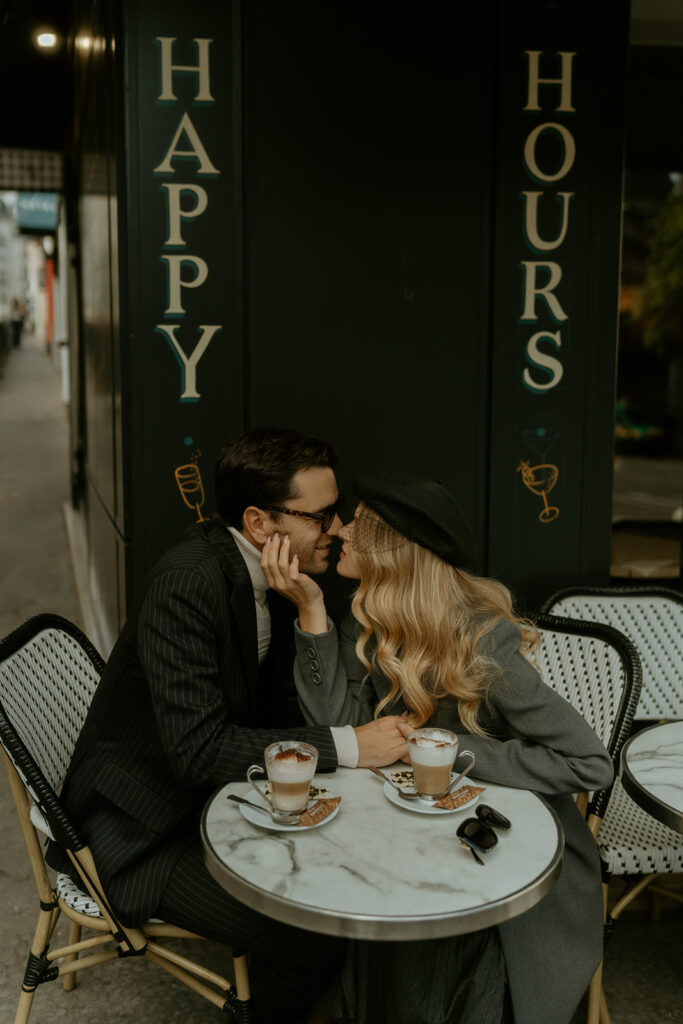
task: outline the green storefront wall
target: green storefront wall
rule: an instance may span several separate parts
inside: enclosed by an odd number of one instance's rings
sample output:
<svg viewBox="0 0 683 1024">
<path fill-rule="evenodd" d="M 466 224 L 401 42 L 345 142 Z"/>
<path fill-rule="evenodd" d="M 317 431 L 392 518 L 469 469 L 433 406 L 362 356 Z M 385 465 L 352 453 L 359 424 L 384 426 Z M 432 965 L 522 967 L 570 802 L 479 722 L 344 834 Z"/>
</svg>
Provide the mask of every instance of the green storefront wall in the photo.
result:
<svg viewBox="0 0 683 1024">
<path fill-rule="evenodd" d="M 453 489 L 479 535 L 479 570 L 502 578 L 530 605 L 567 581 L 601 582 L 608 578 L 622 159 L 622 123 L 628 13 L 620 3 L 574 2 L 470 5 L 434 4 L 410 11 L 365 4 L 263 3 L 127 3 L 115 18 L 106 4 L 99 9 L 112 57 L 83 99 L 82 162 L 93 147 L 108 156 L 110 350 L 104 371 L 99 326 L 107 308 L 94 266 L 83 266 L 86 396 L 87 432 L 100 438 L 87 465 L 92 568 L 99 594 L 118 594 L 102 604 L 113 636 L 149 567 L 186 525 L 213 512 L 212 467 L 222 442 L 252 425 L 287 425 L 332 439 L 340 451 L 340 488 L 348 494 L 354 469 L 383 466 L 436 476 Z M 109 133 L 94 146 L 99 107 L 111 108 Z M 92 227 L 81 218 L 82 248 Z"/>
</svg>

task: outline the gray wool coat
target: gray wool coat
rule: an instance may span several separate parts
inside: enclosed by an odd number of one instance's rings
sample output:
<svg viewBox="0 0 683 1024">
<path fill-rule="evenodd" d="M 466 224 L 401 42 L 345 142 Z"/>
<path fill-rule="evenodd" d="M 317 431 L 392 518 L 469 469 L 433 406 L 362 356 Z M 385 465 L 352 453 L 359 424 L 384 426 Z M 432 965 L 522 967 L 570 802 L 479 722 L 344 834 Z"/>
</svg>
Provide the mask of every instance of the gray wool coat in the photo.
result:
<svg viewBox="0 0 683 1024">
<path fill-rule="evenodd" d="M 603 914 L 600 864 L 595 842 L 571 794 L 600 789 L 612 782 L 613 768 L 611 758 L 590 726 L 572 706 L 543 682 L 535 668 L 520 653 L 521 631 L 511 622 L 502 622 L 484 639 L 486 654 L 500 666 L 500 674 L 491 682 L 481 721 L 489 736 L 485 739 L 465 732 L 454 698 L 443 699 L 428 724 L 467 734 L 466 745 L 476 756 L 475 776 L 484 781 L 531 790 L 546 798 L 559 817 L 566 837 L 562 874 L 551 891 L 531 910 L 497 927 L 505 959 L 515 1024 L 568 1024 L 600 961 L 603 943 Z M 365 670 L 355 655 L 356 625 L 349 615 L 337 630 L 331 623 L 327 633 L 316 635 L 301 632 L 297 621 L 295 679 L 301 708 L 309 724 L 361 724 L 372 719 L 376 704 L 389 692 L 389 682 L 377 672 L 364 682 Z M 401 714 L 406 707 L 400 698 L 384 709 L 385 714 Z"/>
</svg>

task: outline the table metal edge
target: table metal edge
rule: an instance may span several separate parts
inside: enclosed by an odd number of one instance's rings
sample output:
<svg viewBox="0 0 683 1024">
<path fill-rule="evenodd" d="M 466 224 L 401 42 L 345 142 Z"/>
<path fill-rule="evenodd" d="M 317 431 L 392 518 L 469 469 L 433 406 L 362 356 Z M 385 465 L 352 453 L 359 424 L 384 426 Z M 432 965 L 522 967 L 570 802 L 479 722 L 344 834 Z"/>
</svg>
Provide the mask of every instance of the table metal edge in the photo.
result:
<svg viewBox="0 0 683 1024">
<path fill-rule="evenodd" d="M 283 923 L 320 933 L 350 939 L 373 941 L 403 941 L 441 938 L 468 933 L 503 923 L 529 910 L 548 893 L 561 873 L 564 847 L 564 832 L 554 809 L 539 794 L 534 794 L 546 807 L 556 827 L 556 849 L 548 865 L 526 886 L 475 911 L 470 908 L 446 914 L 433 914 L 417 920 L 413 916 L 388 918 L 383 916 L 350 914 L 305 905 L 254 886 L 235 873 L 216 853 L 206 831 L 206 818 L 215 794 L 207 801 L 201 817 L 200 830 L 205 865 L 213 878 L 231 895 L 247 906 Z"/>
<path fill-rule="evenodd" d="M 683 833 L 683 814 L 650 792 L 637 780 L 627 764 L 627 751 L 632 742 L 647 732 L 656 729 L 659 725 L 654 725 L 642 730 L 630 737 L 622 749 L 621 754 L 621 770 L 620 775 L 622 784 L 627 793 L 641 809 L 661 823 L 679 833 Z"/>
</svg>

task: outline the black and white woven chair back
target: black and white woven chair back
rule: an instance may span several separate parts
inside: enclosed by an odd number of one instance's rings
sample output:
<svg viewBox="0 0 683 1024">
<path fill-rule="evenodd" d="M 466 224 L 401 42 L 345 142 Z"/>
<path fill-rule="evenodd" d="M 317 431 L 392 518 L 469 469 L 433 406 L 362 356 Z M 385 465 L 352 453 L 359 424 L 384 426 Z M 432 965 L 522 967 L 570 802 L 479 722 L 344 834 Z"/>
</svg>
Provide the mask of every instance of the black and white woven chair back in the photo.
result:
<svg viewBox="0 0 683 1024">
<path fill-rule="evenodd" d="M 683 594 L 670 588 L 660 587 L 627 587 L 593 588 L 566 588 L 553 595 L 544 605 L 543 611 L 557 615 L 608 624 L 626 635 L 635 645 L 642 663 L 643 679 L 640 702 L 635 715 L 640 720 L 678 719 L 683 715 Z"/>
<path fill-rule="evenodd" d="M 535 655 L 536 664 L 544 681 L 568 701 L 586 719 L 603 743 L 617 766 L 621 749 L 629 734 L 640 692 L 641 670 L 637 652 L 628 639 L 609 626 L 542 614 L 535 620 L 541 635 L 541 644 Z M 601 815 L 609 795 L 607 790 L 595 795 L 592 812 Z"/>
<path fill-rule="evenodd" d="M 609 875 L 643 875 L 683 871 L 683 843 L 680 835 L 657 821 L 634 803 L 617 778 L 612 788 L 597 795 L 592 808 L 602 819 L 597 841 L 599 853 L 605 869 Z M 571 702 L 582 712 L 601 738 L 614 758 L 618 759 L 621 747 L 628 736 L 633 716 L 641 714 L 645 681 L 643 680 L 639 705 L 637 696 L 640 688 L 639 679 L 632 691 L 631 706 L 626 712 L 616 744 L 610 745 L 598 724 L 599 717 L 607 724 L 614 708 L 592 719 L 596 696 L 580 701 L 589 710 L 585 711 L 570 697 Z M 563 608 L 572 613 L 572 619 L 561 619 L 564 623 L 573 622 L 574 628 L 582 630 L 607 629 L 614 633 L 613 629 L 594 620 L 589 622 L 576 618 L 579 611 L 584 612 L 583 596 L 587 592 L 583 590 L 574 597 L 574 591 L 565 591 L 548 602 L 553 608 Z M 634 653 L 638 677 L 641 671 L 639 658 L 632 643 L 622 634 L 621 645 L 627 643 Z M 544 678 L 554 686 L 561 673 L 552 677 L 553 667 L 549 662 Z M 641 602 L 646 599 L 640 590 L 636 593 L 627 590 L 629 601 L 633 596 Z M 592 614 L 601 613 L 603 603 L 591 602 Z M 593 692 L 598 677 L 595 673 L 592 685 L 589 679 L 586 684 L 589 692 Z M 544 615 L 538 618 L 539 625 L 556 617 Z M 602 598 L 604 592 L 596 590 L 588 596 Z M 545 629 L 543 650 L 550 649 Z M 607 670 L 611 658 L 605 662 L 602 669 Z M 604 682 L 609 688 L 609 676 L 604 676 Z M 571 675 L 563 689 L 569 688 Z M 584 680 L 587 675 L 584 671 L 579 673 Z M 558 689 L 563 692 L 562 685 Z"/>
<path fill-rule="evenodd" d="M 598 847 L 601 858 L 608 872 L 615 875 L 648 875 L 652 873 L 666 873 L 683 872 L 683 838 L 680 834 L 660 823 L 637 805 L 625 791 L 619 779 L 614 784 L 598 837 Z"/>
<path fill-rule="evenodd" d="M 0 642 L 0 704 L 5 718 L 52 789 L 59 791 L 81 728 L 104 666 L 102 658 L 84 634 L 69 621 L 59 616 L 46 614 L 33 617 Z"/>
</svg>

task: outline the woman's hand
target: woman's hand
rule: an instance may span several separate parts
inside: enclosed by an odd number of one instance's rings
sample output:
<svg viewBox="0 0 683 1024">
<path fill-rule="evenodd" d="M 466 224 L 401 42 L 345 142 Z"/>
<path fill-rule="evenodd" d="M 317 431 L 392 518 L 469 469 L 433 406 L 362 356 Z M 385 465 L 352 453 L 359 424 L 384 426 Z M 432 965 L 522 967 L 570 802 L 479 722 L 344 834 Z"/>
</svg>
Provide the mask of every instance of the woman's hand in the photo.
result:
<svg viewBox="0 0 683 1024">
<path fill-rule="evenodd" d="M 306 632 L 319 634 L 327 631 L 327 614 L 322 591 L 312 577 L 299 571 L 299 560 L 296 554 L 290 557 L 290 539 L 288 535 L 281 539 L 279 533 L 275 534 L 267 538 L 262 551 L 261 564 L 270 587 L 294 603 L 299 613 L 300 628 Z"/>
<path fill-rule="evenodd" d="M 412 731 L 420 726 L 415 721 L 413 712 L 405 711 L 397 721 L 397 728 L 406 740 Z M 407 752 L 405 755 L 401 757 L 401 760 L 407 763 L 411 763 L 410 757 Z"/>
<path fill-rule="evenodd" d="M 359 752 L 358 767 L 378 767 L 388 765 L 400 760 L 408 760 L 406 735 L 412 730 L 398 716 L 382 716 L 363 725 L 355 727 L 355 732 L 358 744 Z"/>
</svg>

